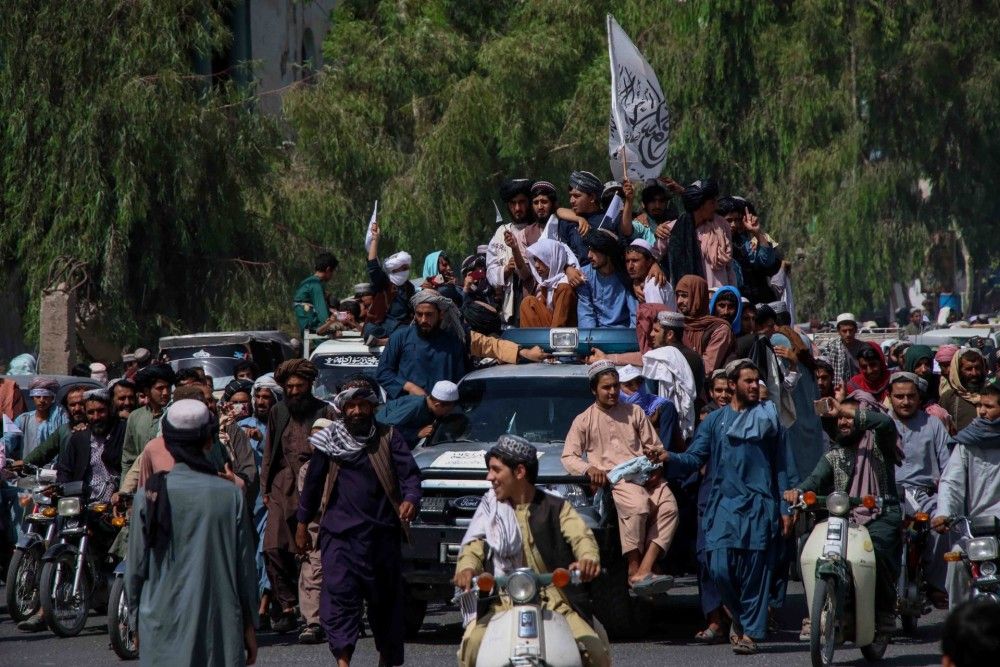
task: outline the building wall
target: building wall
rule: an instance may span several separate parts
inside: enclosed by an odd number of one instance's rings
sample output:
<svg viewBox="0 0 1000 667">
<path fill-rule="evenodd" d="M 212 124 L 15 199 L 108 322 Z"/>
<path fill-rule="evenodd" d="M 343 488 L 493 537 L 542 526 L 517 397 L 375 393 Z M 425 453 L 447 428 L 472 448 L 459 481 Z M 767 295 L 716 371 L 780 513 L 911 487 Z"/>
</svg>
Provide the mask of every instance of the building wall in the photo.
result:
<svg viewBox="0 0 1000 667">
<path fill-rule="evenodd" d="M 306 2 L 291 0 L 249 0 L 251 43 L 251 57 L 255 64 L 258 94 L 286 87 L 308 76 L 309 72 L 322 66 L 322 44 L 330 25 L 330 16 L 336 0 L 314 0 Z M 281 93 L 263 94 L 259 99 L 259 108 L 267 114 L 281 115 Z M 312 59 L 312 68 L 307 68 L 305 61 Z"/>
</svg>

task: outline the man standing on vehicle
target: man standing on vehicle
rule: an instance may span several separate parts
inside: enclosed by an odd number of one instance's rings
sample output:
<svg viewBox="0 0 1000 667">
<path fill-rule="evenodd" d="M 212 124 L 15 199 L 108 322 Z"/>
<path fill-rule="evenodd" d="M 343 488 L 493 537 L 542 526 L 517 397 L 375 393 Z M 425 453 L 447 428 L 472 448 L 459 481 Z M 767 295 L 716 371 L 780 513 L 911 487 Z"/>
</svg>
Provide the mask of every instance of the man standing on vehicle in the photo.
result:
<svg viewBox="0 0 1000 667">
<path fill-rule="evenodd" d="M 970 521 L 981 516 L 1000 516 L 1000 387 L 994 382 L 987 382 L 981 390 L 977 418 L 957 434 L 955 446 L 942 476 L 938 491 L 938 509 L 932 521 L 932 527 L 941 534 L 947 532 L 951 517 L 967 517 Z M 948 566 L 947 585 L 950 606 L 954 607 L 963 602 L 968 590 L 968 576 L 963 562 L 950 562 Z"/>
<path fill-rule="evenodd" d="M 730 363 L 725 370 L 735 393 L 729 406 L 712 411 L 701 424 L 691 445 L 685 453 L 664 451 L 662 446 L 647 448 L 647 454 L 653 460 L 668 463 L 667 471 L 670 476 L 690 474 L 707 465 L 706 483 L 710 484 L 702 518 L 705 557 L 709 576 L 721 594 L 722 601 L 733 616 L 733 652 L 745 655 L 757 653 L 757 641 L 765 636 L 774 564 L 783 545 L 779 537 L 790 533 L 791 517 L 782 518 L 781 491 L 788 485 L 788 471 L 794 467 L 787 459 L 783 435 L 774 403 L 760 400 L 759 371 L 749 359 L 740 359 Z"/>
<path fill-rule="evenodd" d="M 330 315 L 323 284 L 331 279 L 338 265 L 338 260 L 330 253 L 324 252 L 317 256 L 314 265 L 314 273 L 303 280 L 296 289 L 293 298 L 293 307 L 299 326 L 300 332 L 313 331 L 327 321 Z"/>
<path fill-rule="evenodd" d="M 634 589 L 649 592 L 668 589 L 672 581 L 667 577 L 652 574 L 657 560 L 668 550 L 677 528 L 678 516 L 675 498 L 660 470 L 643 470 L 643 479 L 633 482 L 624 476 L 617 477 L 619 466 L 643 463 L 643 450 L 661 446 L 660 439 L 640 406 L 621 402 L 618 371 L 611 361 L 601 360 L 590 365 L 588 372 L 591 390 L 596 402 L 575 419 L 567 435 L 561 459 L 569 474 L 588 476 L 595 487 L 605 487 L 609 482 L 609 472 L 613 480 L 611 494 L 617 509 L 622 551 L 628 562 L 629 585 Z"/>
<path fill-rule="evenodd" d="M 893 417 L 902 440 L 904 456 L 902 466 L 897 476 L 897 485 L 903 489 L 906 497 L 901 499 L 905 513 L 910 516 L 922 511 L 932 517 L 937 515 L 938 485 L 949 459 L 951 439 L 942 421 L 927 414 L 921 407 L 919 383 L 924 381 L 910 372 L 895 372 L 890 379 L 889 394 Z M 942 556 L 948 549 L 949 541 L 946 537 L 931 533 L 928 538 L 924 554 L 924 572 L 930 589 L 929 596 L 936 609 L 946 609 L 948 605 L 945 589 L 946 566 Z"/>
<path fill-rule="evenodd" d="M 847 384 L 849 379 L 861 371 L 857 356 L 868 346 L 865 342 L 857 339 L 858 324 L 854 314 L 845 312 L 837 316 L 836 327 L 840 339 L 831 341 L 822 349 L 821 354 L 828 359 L 834 370 L 834 384 L 841 383 Z"/>
<path fill-rule="evenodd" d="M 396 398 L 407 394 L 425 396 L 437 381 L 446 380 L 457 383 L 466 372 L 469 362 L 465 343 L 466 335 L 457 306 L 449 299 L 430 289 L 425 289 L 417 293 L 411 300 L 414 311 L 414 320 L 411 325 L 398 329 L 390 336 L 389 341 L 379 358 L 377 380 L 390 398 Z"/>
<path fill-rule="evenodd" d="M 382 665 L 388 667 L 404 664 L 404 592 L 401 565 L 401 542 L 421 500 L 420 471 L 403 438 L 391 427 L 379 426 L 373 416 L 380 397 L 370 386 L 351 386 L 338 393 L 333 403 L 342 417 L 309 439 L 314 449 L 298 503 L 295 543 L 300 554 L 313 548 L 307 525 L 314 520 L 319 523 L 319 547 L 322 553 L 323 580 L 320 601 L 320 619 L 339 667 L 349 666 L 362 628 L 362 616 L 367 602 L 367 615 Z"/>
<path fill-rule="evenodd" d="M 175 375 L 170 365 L 151 365 L 137 373 L 135 383 L 139 391 L 144 393 L 147 398 L 146 405 L 133 411 L 128 417 L 122 451 L 121 470 L 128 471 L 147 443 L 158 435 L 160 428 L 159 422 L 165 407 L 170 401 L 172 385 L 175 381 Z"/>
<path fill-rule="evenodd" d="M 492 486 L 480 503 L 462 541 L 463 545 L 456 567 L 455 585 L 466 591 L 471 590 L 473 577 L 489 569 L 496 575 L 507 574 L 520 567 L 528 567 L 538 573 L 548 573 L 558 568 L 579 569 L 582 582 L 589 582 L 600 573 L 599 549 L 593 534 L 569 502 L 541 491 L 535 487 L 538 471 L 537 451 L 526 439 L 512 435 L 502 435 L 486 455 L 487 477 Z M 587 593 L 578 589 L 549 587 L 543 596 L 545 608 L 565 616 L 577 643 L 584 647 L 585 665 L 596 666 L 610 665 L 610 648 L 602 627 L 592 617 Z M 474 667 L 487 626 L 492 616 L 510 605 L 502 601 L 466 628 L 458 654 L 462 667 Z"/>
<path fill-rule="evenodd" d="M 281 615 L 273 624 L 274 631 L 285 634 L 296 628 L 297 621 L 294 611 L 297 599 L 298 577 L 294 537 L 295 515 L 299 502 L 296 482 L 301 465 L 313 454 L 309 439 L 312 424 L 319 418 L 333 419 L 335 415 L 331 407 L 312 395 L 312 386 L 318 372 L 312 362 L 302 359 L 292 359 L 282 363 L 275 372 L 275 380 L 283 388 L 285 399 L 273 407 L 270 413 L 261 468 L 261 490 L 268 515 L 263 542 L 263 550 L 273 597 L 280 607 Z"/>
</svg>

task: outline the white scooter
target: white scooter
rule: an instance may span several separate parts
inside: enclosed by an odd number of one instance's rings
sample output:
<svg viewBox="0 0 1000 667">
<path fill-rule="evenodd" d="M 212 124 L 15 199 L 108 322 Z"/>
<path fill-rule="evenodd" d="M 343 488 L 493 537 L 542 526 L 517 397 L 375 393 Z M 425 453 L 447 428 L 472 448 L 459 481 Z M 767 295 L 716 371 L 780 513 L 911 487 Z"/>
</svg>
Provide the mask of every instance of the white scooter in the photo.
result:
<svg viewBox="0 0 1000 667">
<path fill-rule="evenodd" d="M 477 667 L 515 667 L 544 665 L 548 667 L 582 667 L 582 661 L 579 647 L 564 615 L 547 610 L 542 606 L 545 587 L 552 585 L 560 588 L 581 582 L 578 571 L 558 569 L 549 574 L 539 574 L 529 568 L 521 568 L 506 576 L 494 577 L 487 572 L 475 578 L 475 586 L 483 595 L 494 596 L 504 592 L 510 599 L 514 607 L 496 613 L 490 620 L 478 652 L 476 662 Z"/>
<path fill-rule="evenodd" d="M 881 506 L 882 499 L 871 496 L 852 498 L 844 493 L 836 492 L 824 497 L 811 492 L 800 493 L 799 503 L 792 509 L 814 511 L 824 503 L 829 514 L 829 520 L 817 523 L 803 549 L 800 559 L 802 578 L 805 589 L 811 624 L 810 645 L 811 660 L 814 667 L 832 664 L 834 652 L 838 644 L 849 641 L 859 647 L 867 661 L 882 660 L 889 641 L 888 637 L 876 631 L 875 604 L 876 570 L 874 547 L 866 528 L 849 521 L 850 508 L 862 505 L 871 509 Z"/>
</svg>

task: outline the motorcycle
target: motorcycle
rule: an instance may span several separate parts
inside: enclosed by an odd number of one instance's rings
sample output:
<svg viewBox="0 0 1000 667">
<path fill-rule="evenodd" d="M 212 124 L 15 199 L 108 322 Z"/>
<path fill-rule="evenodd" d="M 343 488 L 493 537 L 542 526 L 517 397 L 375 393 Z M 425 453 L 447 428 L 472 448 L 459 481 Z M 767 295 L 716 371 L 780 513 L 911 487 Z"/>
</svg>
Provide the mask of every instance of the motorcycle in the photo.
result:
<svg viewBox="0 0 1000 667">
<path fill-rule="evenodd" d="M 812 666 L 832 665 L 834 652 L 838 645 L 849 641 L 860 647 L 865 660 L 876 661 L 882 658 L 889 642 L 888 637 L 876 631 L 875 604 L 876 568 L 873 545 L 866 527 L 849 522 L 849 514 L 852 507 L 863 506 L 873 510 L 881 506 L 883 499 L 870 496 L 856 499 L 838 491 L 823 497 L 809 491 L 799 494 L 799 501 L 792 509 L 814 512 L 823 503 L 829 514 L 828 519 L 816 524 L 802 552 L 800 565 L 810 614 L 810 650 Z"/>
<path fill-rule="evenodd" d="M 930 517 L 928 513 L 920 511 L 909 512 L 911 505 L 907 502 L 904 507 L 902 560 L 897 588 L 898 608 L 903 632 L 911 636 L 916 630 L 920 616 L 931 612 L 927 601 L 927 589 L 923 563 L 923 557 L 929 536 L 930 524 Z M 908 492 L 904 497 L 909 498 Z"/>
<path fill-rule="evenodd" d="M 14 622 L 24 621 L 37 612 L 40 606 L 38 586 L 43 554 L 54 537 L 56 509 L 53 505 L 56 499 L 55 490 L 52 484 L 55 480 L 56 471 L 25 464 L 18 471 L 8 468 L 18 476 L 16 486 L 20 491 L 18 501 L 25 511 L 24 531 L 18 540 L 7 570 L 6 602 L 8 610 Z"/>
<path fill-rule="evenodd" d="M 139 656 L 137 637 L 137 611 L 129 606 L 125 588 L 125 576 L 126 564 L 123 559 L 115 568 L 108 603 L 107 625 L 112 649 L 121 660 L 135 660 Z M 131 498 L 131 494 L 119 493 L 120 500 L 115 513 L 111 520 L 112 525 L 120 530 L 128 523 L 127 511 Z"/>
<path fill-rule="evenodd" d="M 961 551 L 950 551 L 943 556 L 947 562 L 963 562 L 969 581 L 968 599 L 987 600 L 1000 603 L 1000 576 L 998 576 L 998 562 L 1000 558 L 998 551 L 998 537 L 1000 537 L 1000 517 L 982 516 L 971 519 L 964 517 L 952 517 L 948 521 L 954 531 L 960 526 L 964 526 L 963 530 L 959 531 Z"/>
<path fill-rule="evenodd" d="M 479 601 L 496 599 L 503 591 L 510 599 L 514 607 L 496 613 L 490 620 L 478 652 L 476 663 L 477 667 L 502 667 L 526 665 L 545 665 L 549 667 L 581 667 L 582 661 L 576 640 L 564 616 L 546 609 L 542 605 L 545 588 L 550 585 L 560 588 L 581 582 L 579 572 L 559 568 L 550 574 L 539 574 L 528 568 L 519 568 L 507 576 L 494 577 L 488 573 L 483 573 L 474 579 L 474 588 L 479 590 Z"/>
<path fill-rule="evenodd" d="M 106 565 L 107 555 L 97 555 L 100 550 L 91 543 L 95 540 L 111 542 L 107 535 L 117 530 L 112 523 L 113 515 L 111 503 L 99 502 L 84 504 L 82 497 L 84 490 L 83 482 L 72 482 L 61 485 L 62 497 L 57 502 L 57 541 L 51 545 L 42 557 L 43 564 L 40 579 L 40 593 L 41 607 L 49 628 L 60 637 L 76 636 L 84 629 L 91 606 L 101 611 L 108 597 L 107 584 L 108 569 Z"/>
</svg>

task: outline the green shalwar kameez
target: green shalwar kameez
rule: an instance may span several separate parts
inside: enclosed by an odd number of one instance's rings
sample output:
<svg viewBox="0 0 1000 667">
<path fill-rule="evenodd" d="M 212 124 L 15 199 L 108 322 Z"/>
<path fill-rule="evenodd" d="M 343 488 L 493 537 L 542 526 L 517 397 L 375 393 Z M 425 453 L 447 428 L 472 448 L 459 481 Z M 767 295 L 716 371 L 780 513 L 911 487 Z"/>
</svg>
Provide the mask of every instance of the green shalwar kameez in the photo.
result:
<svg viewBox="0 0 1000 667">
<path fill-rule="evenodd" d="M 247 623 L 258 624 L 257 577 L 254 558 L 254 531 L 244 504 L 244 497 L 236 485 L 224 479 L 193 471 L 187 464 L 177 463 L 166 478 L 172 517 L 172 534 L 170 543 L 161 557 L 147 550 L 144 538 L 147 507 L 144 493 L 137 493 L 134 501 L 126 573 L 127 594 L 133 609 L 137 608 L 140 643 L 140 661 L 142 665 L 201 666 L 245 665 L 244 628 Z"/>
</svg>

